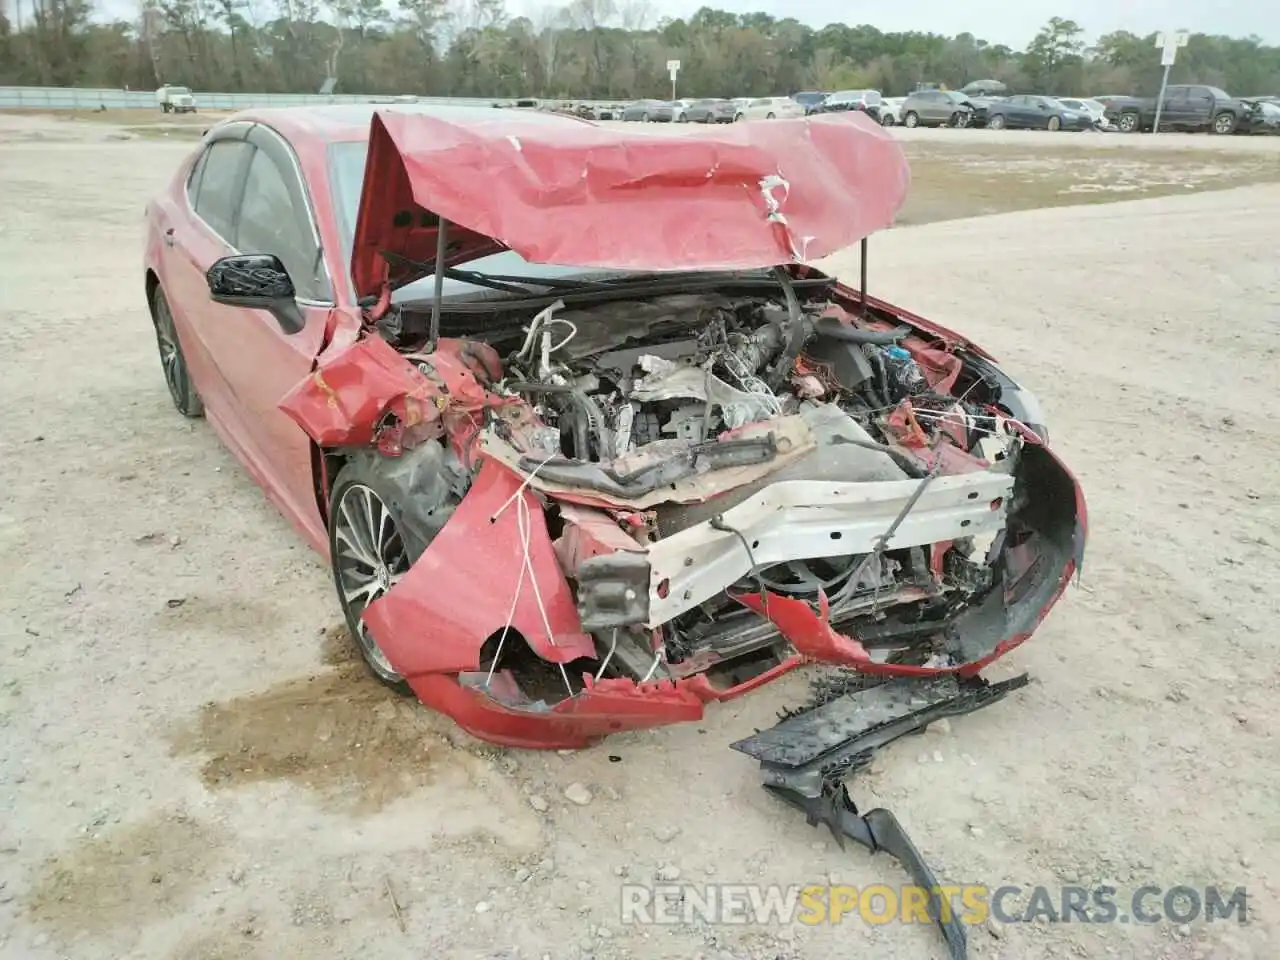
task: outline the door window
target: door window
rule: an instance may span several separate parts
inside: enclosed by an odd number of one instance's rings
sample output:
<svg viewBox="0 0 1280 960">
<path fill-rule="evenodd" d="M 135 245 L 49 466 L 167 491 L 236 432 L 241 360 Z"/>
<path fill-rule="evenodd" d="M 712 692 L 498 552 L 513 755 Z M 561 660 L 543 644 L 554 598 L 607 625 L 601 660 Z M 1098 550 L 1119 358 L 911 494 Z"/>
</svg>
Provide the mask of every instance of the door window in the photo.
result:
<svg viewBox="0 0 1280 960">
<path fill-rule="evenodd" d="M 243 141 L 220 140 L 211 144 L 196 170 L 200 174 L 194 210 L 228 245 L 236 246 L 235 221 L 235 194 L 239 176 L 242 169 L 241 163 L 252 147 Z"/>
<path fill-rule="evenodd" d="M 301 199 L 301 186 L 295 182 L 293 191 L 287 179 L 273 159 L 261 150 L 256 150 L 249 166 L 240 209 L 237 246 L 242 253 L 273 254 L 282 261 L 300 297 L 308 299 L 325 299 L 319 256 L 308 213 L 294 198 Z"/>
</svg>

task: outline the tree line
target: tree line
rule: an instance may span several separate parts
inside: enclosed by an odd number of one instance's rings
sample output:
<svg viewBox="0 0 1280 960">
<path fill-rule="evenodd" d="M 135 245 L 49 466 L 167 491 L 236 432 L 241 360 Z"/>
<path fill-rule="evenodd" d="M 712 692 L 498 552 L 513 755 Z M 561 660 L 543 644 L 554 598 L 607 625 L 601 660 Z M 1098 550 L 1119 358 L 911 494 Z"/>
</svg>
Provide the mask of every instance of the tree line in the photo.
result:
<svg viewBox="0 0 1280 960">
<path fill-rule="evenodd" d="M 648 0 L 575 0 L 532 17 L 508 15 L 503 0 L 402 0 L 394 9 L 381 0 L 143 0 L 136 19 L 101 22 L 90 0 L 0 0 L 0 84 L 80 86 L 150 89 L 167 82 L 207 91 L 316 92 L 329 80 L 334 92 L 502 98 L 619 99 L 671 96 L 666 61 L 680 59 L 677 96 L 732 96 L 784 95 L 804 89 L 876 88 L 886 95 L 903 94 L 925 81 L 957 88 L 976 79 L 999 79 L 1013 91 L 1089 95 L 1157 93 L 1162 73 L 1154 38 L 1117 30 L 1088 45 L 1080 24 L 1054 16 L 1023 51 L 984 41 L 972 33 L 884 32 L 871 25 L 830 24 L 818 29 L 763 13 L 736 14 L 704 6 L 687 19 L 655 18 Z M 1258 39 L 1195 34 L 1179 53 L 1170 81 L 1214 84 L 1237 96 L 1280 94 L 1280 49 Z"/>
</svg>

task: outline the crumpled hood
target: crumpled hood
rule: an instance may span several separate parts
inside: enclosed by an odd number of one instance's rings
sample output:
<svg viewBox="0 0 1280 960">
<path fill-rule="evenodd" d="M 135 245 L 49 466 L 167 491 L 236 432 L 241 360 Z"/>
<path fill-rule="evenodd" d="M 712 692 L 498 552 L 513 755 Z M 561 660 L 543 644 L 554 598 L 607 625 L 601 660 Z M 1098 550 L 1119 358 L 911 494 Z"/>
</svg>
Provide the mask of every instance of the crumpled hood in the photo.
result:
<svg viewBox="0 0 1280 960">
<path fill-rule="evenodd" d="M 430 275 L 436 254 L 437 216 L 449 221 L 447 260 L 449 266 L 511 248 L 528 262 L 620 270 L 753 269 L 823 258 L 891 224 L 909 185 L 908 163 L 897 141 L 870 119 L 855 113 L 669 130 L 616 126 L 533 112 L 493 111 L 493 118 L 464 118 L 386 110 L 374 114 L 352 256 L 352 272 L 358 296 L 371 297 Z M 382 256 L 384 251 L 420 263 L 416 266 Z"/>
</svg>

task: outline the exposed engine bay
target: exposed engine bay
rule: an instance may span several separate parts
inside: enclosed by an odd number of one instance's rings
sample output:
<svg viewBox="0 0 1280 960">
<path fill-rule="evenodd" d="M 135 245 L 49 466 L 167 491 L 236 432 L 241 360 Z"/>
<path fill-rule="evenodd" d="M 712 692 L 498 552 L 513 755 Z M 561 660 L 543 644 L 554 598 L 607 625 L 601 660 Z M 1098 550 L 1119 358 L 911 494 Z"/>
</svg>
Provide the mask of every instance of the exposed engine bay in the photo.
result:
<svg viewBox="0 0 1280 960">
<path fill-rule="evenodd" d="M 1003 607 L 1031 588 L 1037 551 L 1023 548 L 1040 533 L 1025 523 L 1027 484 L 1014 481 L 1021 457 L 1042 430 L 1033 400 L 980 355 L 856 303 L 827 298 L 824 286 L 782 283 L 776 296 L 737 296 L 724 292 L 688 293 L 568 306 L 558 301 L 520 322 L 467 331 L 467 339 L 493 347 L 502 364 L 485 389 L 512 399 L 481 426 L 486 451 L 521 471 L 541 500 L 585 630 L 594 637 L 599 662 L 580 665 L 590 674 L 648 680 L 704 673 L 726 688 L 739 686 L 795 656 L 775 617 L 761 614 L 785 601 L 823 610 L 832 630 L 855 639 L 874 662 L 946 669 L 982 657 L 986 643 L 955 628 L 994 591 Z M 425 359 L 411 315 L 397 316 L 398 348 L 411 360 Z M 848 505 L 822 500 L 855 493 L 849 483 L 877 491 L 854 520 Z M 568 672 L 542 689 L 564 696 L 575 689 Z M 738 572 L 713 583 L 711 569 Z M 506 669 L 510 652 L 490 649 Z M 666 549 L 681 551 L 679 562 L 663 560 Z M 803 526 L 821 515 L 822 533 Z"/>
</svg>

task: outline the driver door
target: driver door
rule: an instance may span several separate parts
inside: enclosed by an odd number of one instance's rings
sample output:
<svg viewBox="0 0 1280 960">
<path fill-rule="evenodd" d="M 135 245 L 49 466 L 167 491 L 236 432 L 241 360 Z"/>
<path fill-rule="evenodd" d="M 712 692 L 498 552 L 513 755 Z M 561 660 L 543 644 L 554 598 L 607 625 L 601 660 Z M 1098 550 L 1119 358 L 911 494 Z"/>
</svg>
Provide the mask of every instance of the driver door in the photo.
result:
<svg viewBox="0 0 1280 960">
<path fill-rule="evenodd" d="M 259 124 L 245 138 L 253 153 L 245 159 L 243 179 L 236 203 L 233 248 L 237 254 L 273 254 L 284 264 L 295 287 L 300 324 L 287 322 L 272 311 L 212 302 L 206 288 L 200 313 L 201 335 L 234 402 L 245 442 L 238 444 L 249 468 L 278 506 L 298 525 L 314 535 L 321 530 L 313 480 L 310 439 L 278 406 L 285 394 L 310 374 L 322 345 L 328 317 L 333 308 L 333 296 L 311 208 L 310 199 L 291 147 L 278 134 Z"/>
</svg>

